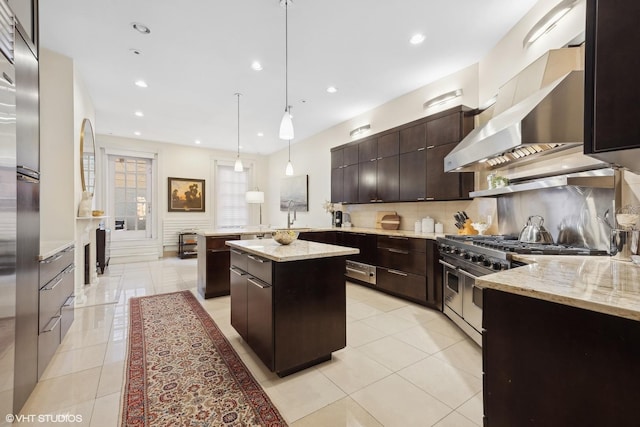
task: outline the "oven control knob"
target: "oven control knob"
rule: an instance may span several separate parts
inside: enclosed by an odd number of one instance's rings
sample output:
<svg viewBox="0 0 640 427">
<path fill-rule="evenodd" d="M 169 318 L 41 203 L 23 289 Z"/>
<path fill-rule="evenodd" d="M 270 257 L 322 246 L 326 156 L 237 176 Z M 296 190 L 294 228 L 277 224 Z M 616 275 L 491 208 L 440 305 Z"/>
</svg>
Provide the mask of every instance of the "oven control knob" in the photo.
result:
<svg viewBox="0 0 640 427">
<path fill-rule="evenodd" d="M 492 264 L 491 260 L 485 258 L 485 259 L 482 260 L 482 264 L 487 267 L 490 267 Z"/>
<path fill-rule="evenodd" d="M 492 263 L 492 269 L 495 270 L 502 270 L 504 268 L 502 264 L 498 261 L 496 261 Z"/>
<path fill-rule="evenodd" d="M 468 252 L 464 253 L 464 259 L 468 260 L 468 259 L 472 258 L 472 254 Z"/>
<path fill-rule="evenodd" d="M 472 255 L 471 257 L 471 261 L 475 263 L 476 262 L 478 262 L 479 258 L 477 255 Z"/>
<path fill-rule="evenodd" d="M 452 252 L 455 254 L 459 255 L 460 253 L 461 255 L 461 251 L 460 248 L 456 248 L 458 247 L 454 248 Z"/>
</svg>

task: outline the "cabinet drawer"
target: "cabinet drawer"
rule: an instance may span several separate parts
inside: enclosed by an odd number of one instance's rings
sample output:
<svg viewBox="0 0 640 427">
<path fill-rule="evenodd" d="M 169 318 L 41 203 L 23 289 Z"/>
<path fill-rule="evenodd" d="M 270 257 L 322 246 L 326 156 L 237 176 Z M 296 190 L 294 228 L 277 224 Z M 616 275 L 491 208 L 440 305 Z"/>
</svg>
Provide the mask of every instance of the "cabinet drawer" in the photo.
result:
<svg viewBox="0 0 640 427">
<path fill-rule="evenodd" d="M 39 278 L 40 287 L 44 286 L 68 266 L 74 262 L 74 247 L 72 246 L 44 260 L 40 261 L 39 268 L 40 280 Z"/>
<path fill-rule="evenodd" d="M 60 340 L 61 342 L 71 326 L 73 322 L 74 318 L 74 304 L 75 296 L 72 294 L 67 297 L 67 298 L 64 304 L 61 308 L 61 333 Z"/>
<path fill-rule="evenodd" d="M 43 330 L 50 318 L 60 313 L 60 308 L 65 302 L 68 296 L 73 293 L 74 276 L 73 274 L 74 266 L 70 266 L 55 277 L 39 290 L 39 330 Z"/>
<path fill-rule="evenodd" d="M 411 238 L 399 236 L 378 236 L 377 243 L 377 248 L 384 248 L 395 249 L 414 252 L 419 252 L 426 253 L 426 249 L 427 243 L 426 239 L 421 239 Z"/>
<path fill-rule="evenodd" d="M 245 272 L 249 271 L 248 270 L 248 254 L 238 249 L 230 248 L 230 261 L 231 265 Z"/>
<path fill-rule="evenodd" d="M 268 284 L 272 284 L 272 262 L 268 259 L 260 257 L 256 255 L 249 254 L 247 257 L 248 259 L 248 268 L 247 270 L 250 275 L 255 277 L 267 283 Z"/>
<path fill-rule="evenodd" d="M 61 341 L 61 320 L 60 311 L 58 311 L 55 316 L 46 319 L 45 326 L 40 332 L 38 336 L 38 369 L 38 379 L 41 377 Z"/>
<path fill-rule="evenodd" d="M 240 240 L 240 236 L 236 235 L 230 235 L 226 236 L 206 237 L 207 250 L 220 251 L 228 251 L 230 248 L 224 244 L 227 241 L 236 240 Z"/>
<path fill-rule="evenodd" d="M 398 270 L 384 268 L 378 267 L 376 272 L 377 276 L 377 281 L 376 286 L 387 291 L 416 300 L 423 302 L 427 302 L 427 281 L 425 276 L 421 276 Z"/>
<path fill-rule="evenodd" d="M 271 370 L 275 369 L 274 352 L 274 333 L 273 310 L 273 301 L 272 286 L 254 277 L 247 277 L 247 341 L 250 346 L 267 367 Z"/>
<path fill-rule="evenodd" d="M 377 253 L 377 261 L 379 266 L 411 273 L 424 276 L 426 275 L 426 254 L 419 252 L 412 252 L 404 250 L 392 248 L 378 248 Z"/>
</svg>

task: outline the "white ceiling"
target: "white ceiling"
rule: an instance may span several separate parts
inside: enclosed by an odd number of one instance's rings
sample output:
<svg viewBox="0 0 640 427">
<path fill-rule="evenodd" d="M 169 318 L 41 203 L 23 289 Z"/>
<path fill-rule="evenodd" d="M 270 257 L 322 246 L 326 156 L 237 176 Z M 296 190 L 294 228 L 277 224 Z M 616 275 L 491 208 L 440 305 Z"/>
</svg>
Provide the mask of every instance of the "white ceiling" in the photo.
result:
<svg viewBox="0 0 640 427">
<path fill-rule="evenodd" d="M 40 1 L 41 46 L 73 58 L 93 101 L 96 111 L 95 133 L 191 145 L 198 138 L 204 147 L 236 151 L 237 140 L 237 102 L 234 93 L 241 92 L 240 119 L 241 152 L 268 154 L 285 147 L 288 142 L 277 139 L 279 123 L 285 107 L 284 50 L 285 9 L 275 0 L 64 0 Z M 289 96 L 296 136 L 295 143 L 480 60 L 534 4 L 537 0 L 402 0 L 398 1 L 364 0 L 297 0 L 289 9 Z M 417 31 L 426 34 L 426 41 L 417 47 L 407 41 Z M 151 29 L 150 35 L 143 35 L 130 28 L 133 22 L 143 23 Z M 256 72 L 249 67 L 254 59 L 263 63 L 264 71 Z M 144 79 L 150 87 L 144 89 L 134 86 L 136 79 Z M 338 88 L 338 93 L 328 94 L 325 89 L 332 84 Z M 144 117 L 133 116 L 136 110 L 144 111 Z M 130 49 L 140 49 L 141 55 L 134 55 Z"/>
</svg>

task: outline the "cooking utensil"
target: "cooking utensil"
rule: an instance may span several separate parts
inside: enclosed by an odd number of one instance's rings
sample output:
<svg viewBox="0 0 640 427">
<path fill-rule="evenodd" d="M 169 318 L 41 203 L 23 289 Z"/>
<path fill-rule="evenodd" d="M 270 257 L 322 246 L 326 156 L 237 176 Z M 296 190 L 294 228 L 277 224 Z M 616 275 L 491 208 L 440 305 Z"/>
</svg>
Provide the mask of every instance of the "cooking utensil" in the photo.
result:
<svg viewBox="0 0 640 427">
<path fill-rule="evenodd" d="M 465 211 L 463 211 L 461 212 L 464 218 L 464 220 L 470 219 L 469 218 L 469 217 Z"/>
<path fill-rule="evenodd" d="M 602 216 L 599 215 L 596 217 L 599 222 L 607 226 L 609 229 L 610 230 L 614 229 L 615 227 L 612 226 L 608 218 L 610 210 L 611 209 L 607 209 Z"/>
<path fill-rule="evenodd" d="M 544 219 L 541 215 L 533 215 L 529 217 L 525 226 L 522 230 L 519 237 L 519 241 L 527 243 L 552 244 L 554 243 L 553 238 L 549 232 L 543 227 Z"/>
</svg>

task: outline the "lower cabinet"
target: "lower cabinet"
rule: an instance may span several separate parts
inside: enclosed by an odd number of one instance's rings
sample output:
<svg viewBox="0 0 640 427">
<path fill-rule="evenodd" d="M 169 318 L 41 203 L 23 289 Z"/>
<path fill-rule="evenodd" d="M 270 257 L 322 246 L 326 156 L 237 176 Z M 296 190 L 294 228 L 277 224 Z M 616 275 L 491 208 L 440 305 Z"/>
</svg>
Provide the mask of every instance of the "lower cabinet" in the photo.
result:
<svg viewBox="0 0 640 427">
<path fill-rule="evenodd" d="M 56 350 L 72 324 L 74 317 L 74 247 L 71 246 L 40 262 L 39 272 L 40 280 L 39 298 L 38 357 L 38 378 L 40 378 L 54 354 Z"/>
<path fill-rule="evenodd" d="M 208 236 L 198 235 L 197 284 L 198 291 L 203 298 L 210 298 L 230 294 L 230 276 L 229 272 L 230 262 L 230 251 L 229 247 L 225 245 L 225 241 L 241 239 L 239 235 L 216 236 Z"/>
</svg>

